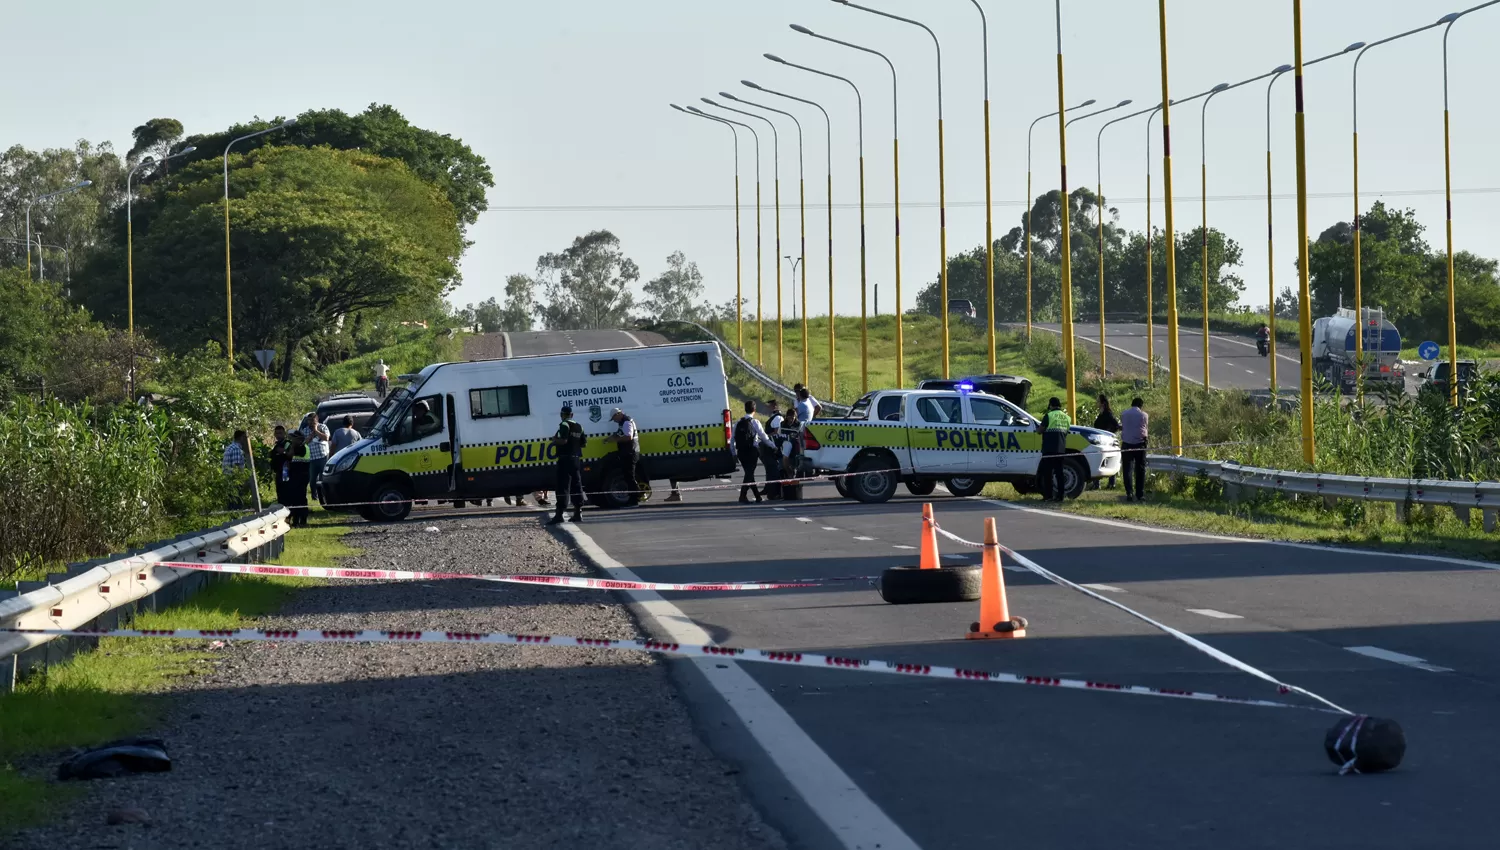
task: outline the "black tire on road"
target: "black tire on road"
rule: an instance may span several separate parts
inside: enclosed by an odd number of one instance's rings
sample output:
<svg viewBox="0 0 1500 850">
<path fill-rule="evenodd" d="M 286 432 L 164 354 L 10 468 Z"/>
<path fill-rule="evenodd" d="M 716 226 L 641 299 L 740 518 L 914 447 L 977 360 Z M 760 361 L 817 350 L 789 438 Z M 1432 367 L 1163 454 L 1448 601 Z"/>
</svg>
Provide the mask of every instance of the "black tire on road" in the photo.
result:
<svg viewBox="0 0 1500 850">
<path fill-rule="evenodd" d="M 632 480 L 622 464 L 614 463 L 607 468 L 602 478 L 603 492 L 597 494 L 600 506 L 607 509 L 620 509 L 636 505 L 640 500 L 640 493 L 629 492 L 639 489 L 638 483 Z"/>
<path fill-rule="evenodd" d="M 848 485 L 849 479 L 842 476 L 833 478 L 834 486 L 839 494 L 843 497 L 848 498 L 852 498 Z"/>
<path fill-rule="evenodd" d="M 981 591 L 981 567 L 977 565 L 960 565 L 923 570 L 914 566 L 901 566 L 885 569 L 882 574 L 879 591 L 884 601 L 893 604 L 911 604 L 973 601 L 979 599 Z"/>
<path fill-rule="evenodd" d="M 413 508 L 412 493 L 408 485 L 400 480 L 383 482 L 372 490 L 370 501 L 377 503 L 366 507 L 369 512 L 368 517 L 374 522 L 397 522 L 405 519 Z"/>
<path fill-rule="evenodd" d="M 1028 495 L 1037 491 L 1038 485 L 1037 479 L 1029 476 L 1028 478 L 1016 479 L 1010 482 L 1017 494 L 1022 495 Z"/>
<path fill-rule="evenodd" d="M 979 479 L 969 478 L 950 478 L 945 483 L 945 487 L 954 497 L 969 497 L 977 495 L 982 492 L 987 482 Z"/>
<path fill-rule="evenodd" d="M 863 503 L 882 503 L 888 501 L 895 493 L 900 482 L 899 468 L 889 457 L 871 456 L 856 463 L 851 471 L 858 474 L 847 481 L 851 495 L 857 500 Z"/>
<path fill-rule="evenodd" d="M 920 497 L 928 496 L 934 492 L 937 482 L 931 480 L 907 479 L 905 483 L 906 488 L 912 495 Z"/>
</svg>

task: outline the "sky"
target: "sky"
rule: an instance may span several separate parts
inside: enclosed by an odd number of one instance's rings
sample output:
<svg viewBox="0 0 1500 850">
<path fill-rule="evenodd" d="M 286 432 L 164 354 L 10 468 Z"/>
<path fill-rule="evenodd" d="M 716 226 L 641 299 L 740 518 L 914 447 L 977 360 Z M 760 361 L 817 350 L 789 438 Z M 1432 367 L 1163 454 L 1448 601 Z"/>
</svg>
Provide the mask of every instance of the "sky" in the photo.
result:
<svg viewBox="0 0 1500 850">
<path fill-rule="evenodd" d="M 903 307 L 939 269 L 937 66 L 932 38 L 918 28 L 825 0 L 428 0 L 417 7 L 392 0 L 267 0 L 212 9 L 151 0 L 19 0 L 6 4 L 9 39 L 0 64 L 14 84 L 0 89 L 0 144 L 42 148 L 108 140 L 123 155 L 133 127 L 152 117 L 177 117 L 189 133 L 216 131 L 234 122 L 330 107 L 356 113 L 372 102 L 390 103 L 417 125 L 460 138 L 489 161 L 497 181 L 464 261 L 455 304 L 501 297 L 507 274 L 533 272 L 537 258 L 596 228 L 613 231 L 649 281 L 678 249 L 703 270 L 709 300 L 724 304 L 736 292 L 734 145 L 726 127 L 670 109 L 725 90 L 793 113 L 801 120 L 806 181 L 806 272 L 810 313 L 828 313 L 827 136 L 817 109 L 741 86 L 744 79 L 823 104 L 832 122 L 834 309 L 840 314 L 859 313 L 858 127 L 854 93 L 846 84 L 775 64 L 764 53 L 850 78 L 863 92 L 869 285 L 878 286 L 881 312 L 894 310 L 892 140 L 900 142 Z M 1111 125 L 1096 152 L 1101 122 L 1161 103 L 1157 3 L 1147 0 L 1061 0 L 1066 103 L 1134 104 L 1068 128 L 1069 183 L 1102 187 L 1128 229 L 1144 228 L 1148 154 L 1145 115 Z M 1369 50 L 1359 68 L 1361 206 L 1378 200 L 1415 210 L 1434 249 L 1444 245 L 1442 26 Z M 1058 107 L 1055 18 L 1051 2 L 978 0 L 987 13 L 995 236 L 1018 224 L 1025 207 L 1029 124 Z M 941 40 L 949 256 L 985 243 L 982 40 L 974 0 L 864 0 L 865 6 L 922 20 Z M 1500 53 L 1482 47 L 1500 35 L 1499 4 L 1459 20 L 1448 41 L 1456 247 L 1500 258 L 1500 163 L 1493 154 L 1500 118 L 1484 81 L 1500 78 Z M 1259 75 L 1293 59 L 1291 0 L 1167 0 L 1171 93 L 1175 99 Z M 1266 304 L 1266 88 L 1263 80 L 1217 95 L 1207 110 L 1208 220 L 1243 246 L 1247 305 Z M 1306 69 L 1309 232 L 1351 217 L 1351 54 Z M 1480 0 L 1304 0 L 1303 43 L 1307 60 L 1423 26 Z M 779 268 L 786 316 L 793 315 L 791 265 L 776 256 L 799 255 L 798 134 L 790 119 L 769 112 L 779 135 L 781 249 L 775 249 L 773 140 L 765 122 L 755 120 L 760 138 L 762 309 L 773 317 Z M 1296 222 L 1292 78 L 1285 75 L 1271 100 L 1276 289 L 1295 284 Z M 1174 211 L 1179 231 L 1200 223 L 1201 100 L 1172 110 Z M 740 130 L 741 286 L 756 309 L 755 143 Z M 1037 123 L 1030 150 L 1034 196 L 1058 185 L 1057 121 Z M 884 52 L 898 71 L 899 126 L 893 126 L 891 74 L 881 59 L 791 31 L 791 23 Z M 1153 224 L 1163 225 L 1160 119 L 1151 136 Z"/>
</svg>

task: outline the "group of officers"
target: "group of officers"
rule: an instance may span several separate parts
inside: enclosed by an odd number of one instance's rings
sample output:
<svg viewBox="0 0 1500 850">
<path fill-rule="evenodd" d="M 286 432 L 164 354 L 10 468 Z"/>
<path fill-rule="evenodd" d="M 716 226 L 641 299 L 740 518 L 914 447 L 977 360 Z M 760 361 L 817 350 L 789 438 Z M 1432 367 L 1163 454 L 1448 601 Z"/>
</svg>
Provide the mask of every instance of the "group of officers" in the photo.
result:
<svg viewBox="0 0 1500 850">
<path fill-rule="evenodd" d="M 798 383 L 794 389 L 796 399 L 791 409 L 783 414 L 776 399 L 767 400 L 769 415 L 764 425 L 756 417 L 756 403 L 752 400 L 745 402 L 745 415 L 734 427 L 732 446 L 745 475 L 739 501 L 748 502 L 750 493 L 758 501 L 781 498 L 789 491 L 779 483 L 782 479 L 796 477 L 802 453 L 802 424 L 820 415 L 822 407 L 805 387 Z M 572 406 L 564 404 L 560 411 L 561 423 L 549 442 L 556 447 L 556 510 L 549 524 L 581 521 L 583 450 L 587 438 L 581 426 L 574 420 Z M 614 445 L 620 462 L 636 481 L 643 482 L 639 436 L 634 420 L 617 407 L 610 416 L 618 431 L 601 438 Z M 766 468 L 767 482 L 764 488 L 756 486 L 755 471 L 757 464 Z M 667 502 L 682 501 L 675 479 Z"/>
</svg>

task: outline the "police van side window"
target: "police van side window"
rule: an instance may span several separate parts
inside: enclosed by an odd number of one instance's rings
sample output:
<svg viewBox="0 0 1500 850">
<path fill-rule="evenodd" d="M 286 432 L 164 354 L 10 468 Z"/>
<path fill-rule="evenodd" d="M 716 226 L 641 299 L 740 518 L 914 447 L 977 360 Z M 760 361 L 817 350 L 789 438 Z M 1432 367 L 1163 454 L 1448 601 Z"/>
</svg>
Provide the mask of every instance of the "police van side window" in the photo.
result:
<svg viewBox="0 0 1500 850">
<path fill-rule="evenodd" d="M 527 385 L 474 389 L 469 390 L 471 418 L 477 420 L 481 419 L 529 415 L 529 394 Z"/>
<path fill-rule="evenodd" d="M 881 421 L 902 421 L 902 406 L 903 396 L 885 396 L 877 404 L 877 418 Z"/>
<path fill-rule="evenodd" d="M 924 397 L 918 403 L 918 411 L 925 422 L 937 424 L 960 424 L 962 420 L 960 400 L 956 397 Z"/>
<path fill-rule="evenodd" d="M 1017 420 L 1015 412 L 1010 408 L 998 401 L 971 397 L 970 402 L 975 422 L 980 424 L 1008 426 L 1023 424 Z"/>
</svg>

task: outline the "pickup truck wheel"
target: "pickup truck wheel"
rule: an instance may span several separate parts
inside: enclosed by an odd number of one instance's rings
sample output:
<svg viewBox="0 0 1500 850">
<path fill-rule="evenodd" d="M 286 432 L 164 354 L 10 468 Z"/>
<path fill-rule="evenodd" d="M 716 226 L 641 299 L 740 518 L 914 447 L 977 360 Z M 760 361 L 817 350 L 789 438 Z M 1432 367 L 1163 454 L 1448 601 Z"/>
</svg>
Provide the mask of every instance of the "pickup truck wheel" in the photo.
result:
<svg viewBox="0 0 1500 850">
<path fill-rule="evenodd" d="M 866 458 L 855 464 L 851 472 L 858 473 L 848 481 L 848 487 L 852 496 L 861 503 L 883 503 L 892 498 L 900 482 L 897 466 L 888 458 L 876 456 Z"/>
<path fill-rule="evenodd" d="M 1081 458 L 1071 457 L 1065 460 L 1063 470 L 1064 496 L 1069 499 L 1077 499 L 1085 490 L 1090 480 L 1087 461 Z"/>
<path fill-rule="evenodd" d="M 1029 477 L 1028 478 L 1016 479 L 1010 482 L 1017 494 L 1022 495 L 1028 495 L 1037 491 L 1037 479 Z"/>
<path fill-rule="evenodd" d="M 986 485 L 984 481 L 972 478 L 950 478 L 945 482 L 945 486 L 951 494 L 957 497 L 970 497 L 980 494 Z"/>
<path fill-rule="evenodd" d="M 901 566 L 885 569 L 882 574 L 879 589 L 882 599 L 890 604 L 911 604 L 973 601 L 980 597 L 982 568 L 977 565 L 959 565 L 924 570 L 913 566 Z"/>
<path fill-rule="evenodd" d="M 908 491 L 915 496 L 924 497 L 933 493 L 936 487 L 936 482 L 931 480 L 907 479 L 905 485 Z"/>
<path fill-rule="evenodd" d="M 847 498 L 851 498 L 851 494 L 848 485 L 848 479 L 844 477 L 840 476 L 832 479 L 837 492 L 843 497 Z"/>
</svg>

